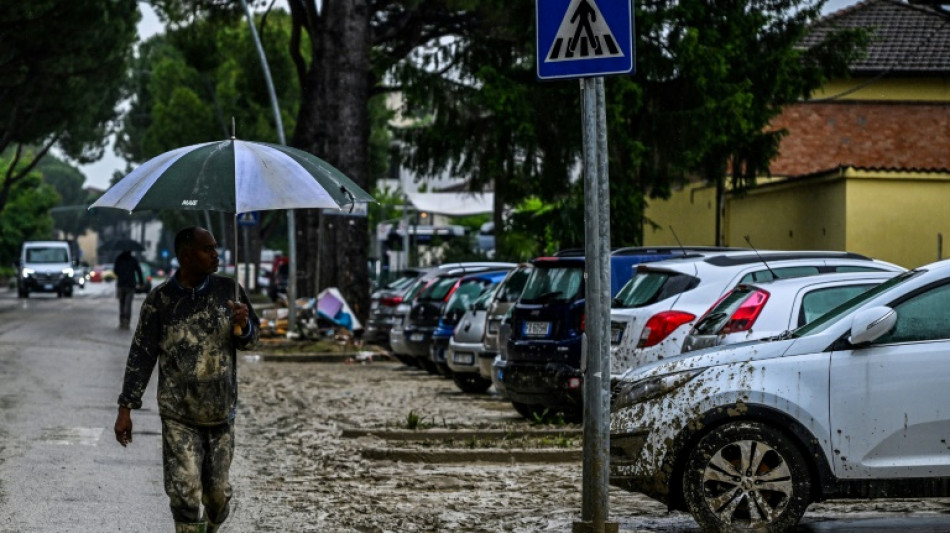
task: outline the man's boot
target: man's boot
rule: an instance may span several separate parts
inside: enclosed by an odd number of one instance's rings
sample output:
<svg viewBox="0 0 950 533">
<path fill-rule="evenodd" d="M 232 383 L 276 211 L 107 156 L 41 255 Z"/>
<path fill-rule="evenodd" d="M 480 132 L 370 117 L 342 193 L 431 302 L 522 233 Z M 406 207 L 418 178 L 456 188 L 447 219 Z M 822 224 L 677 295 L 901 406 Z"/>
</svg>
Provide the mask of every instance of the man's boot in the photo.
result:
<svg viewBox="0 0 950 533">
<path fill-rule="evenodd" d="M 175 525 L 175 533 L 206 533 L 207 531 L 205 522 L 192 523 L 176 522 Z"/>
</svg>

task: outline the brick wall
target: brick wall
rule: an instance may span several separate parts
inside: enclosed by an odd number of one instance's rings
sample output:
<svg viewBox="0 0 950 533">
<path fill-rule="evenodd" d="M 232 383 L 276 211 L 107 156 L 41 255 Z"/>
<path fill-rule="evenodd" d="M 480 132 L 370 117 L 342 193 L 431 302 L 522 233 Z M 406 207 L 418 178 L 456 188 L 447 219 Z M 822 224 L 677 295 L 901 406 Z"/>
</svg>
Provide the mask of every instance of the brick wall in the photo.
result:
<svg viewBox="0 0 950 533">
<path fill-rule="evenodd" d="M 786 128 L 789 132 L 782 142 L 779 155 L 772 163 L 771 168 L 773 175 L 792 176 L 812 173 L 842 166 L 876 168 L 933 170 L 950 168 L 950 104 L 866 102 L 835 102 L 831 103 L 803 103 L 790 106 L 772 122 L 775 128 Z"/>
</svg>

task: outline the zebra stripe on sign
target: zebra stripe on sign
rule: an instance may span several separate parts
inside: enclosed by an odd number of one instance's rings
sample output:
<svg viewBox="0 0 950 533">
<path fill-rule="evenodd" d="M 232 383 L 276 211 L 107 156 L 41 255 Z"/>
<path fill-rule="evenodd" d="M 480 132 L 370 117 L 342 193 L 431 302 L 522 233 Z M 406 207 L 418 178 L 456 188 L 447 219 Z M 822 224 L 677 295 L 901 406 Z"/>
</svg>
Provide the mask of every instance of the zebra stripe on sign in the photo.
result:
<svg viewBox="0 0 950 533">
<path fill-rule="evenodd" d="M 557 34 L 546 57 L 546 62 L 566 61 L 597 58 L 624 57 L 623 53 L 617 45 L 614 36 L 594 0 L 571 0 L 559 27 Z"/>
</svg>

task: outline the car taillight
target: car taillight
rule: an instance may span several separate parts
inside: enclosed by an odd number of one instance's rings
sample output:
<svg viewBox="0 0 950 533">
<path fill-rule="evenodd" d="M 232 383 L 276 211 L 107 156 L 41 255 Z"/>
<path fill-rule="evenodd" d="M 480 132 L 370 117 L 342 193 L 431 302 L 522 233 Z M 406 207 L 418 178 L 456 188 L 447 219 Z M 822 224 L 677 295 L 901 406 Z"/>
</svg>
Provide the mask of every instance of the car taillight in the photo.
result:
<svg viewBox="0 0 950 533">
<path fill-rule="evenodd" d="M 740 305 L 721 329 L 719 333 L 724 334 L 746 331 L 752 327 L 763 308 L 769 297 L 769 292 L 759 289 L 749 295 Z"/>
<path fill-rule="evenodd" d="M 586 312 L 581 314 L 580 318 L 579 327 L 579 332 L 583 333 L 586 329 Z"/>
<path fill-rule="evenodd" d="M 656 345 L 662 341 L 675 330 L 680 326 L 696 318 L 694 314 L 678 311 L 664 311 L 653 316 L 648 320 L 643 330 L 638 344 L 638 348 L 649 347 Z"/>
<path fill-rule="evenodd" d="M 380 298 L 380 304 L 384 306 L 390 307 L 394 307 L 403 302 L 403 298 L 400 296 L 388 296 Z"/>
</svg>

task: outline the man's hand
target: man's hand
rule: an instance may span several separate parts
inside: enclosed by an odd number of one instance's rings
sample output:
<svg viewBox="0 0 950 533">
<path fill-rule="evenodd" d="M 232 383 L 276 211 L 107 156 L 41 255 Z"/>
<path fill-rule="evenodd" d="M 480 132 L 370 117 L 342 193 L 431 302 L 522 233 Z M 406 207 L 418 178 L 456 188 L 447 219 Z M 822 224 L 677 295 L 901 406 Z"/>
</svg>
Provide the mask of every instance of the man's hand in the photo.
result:
<svg viewBox="0 0 950 533">
<path fill-rule="evenodd" d="M 244 330 L 246 330 L 248 326 L 249 309 L 247 305 L 240 302 L 236 303 L 231 300 L 227 300 L 227 305 L 231 310 L 231 318 L 232 324 L 239 326 Z"/>
<path fill-rule="evenodd" d="M 125 447 L 132 442 L 132 430 L 133 426 L 130 414 L 130 409 L 126 407 L 119 407 L 117 416 L 114 428 L 116 439 L 123 447 Z"/>
</svg>

